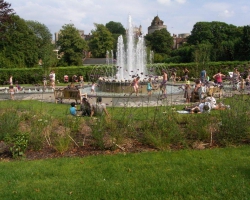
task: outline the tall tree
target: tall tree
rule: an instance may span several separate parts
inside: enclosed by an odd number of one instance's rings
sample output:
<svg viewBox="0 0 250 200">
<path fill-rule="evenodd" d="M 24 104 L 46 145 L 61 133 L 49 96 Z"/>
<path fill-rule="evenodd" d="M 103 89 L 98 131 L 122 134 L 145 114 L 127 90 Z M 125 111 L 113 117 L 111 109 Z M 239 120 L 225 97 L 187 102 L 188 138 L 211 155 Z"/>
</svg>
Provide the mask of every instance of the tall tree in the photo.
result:
<svg viewBox="0 0 250 200">
<path fill-rule="evenodd" d="M 106 25 L 105 25 L 108 30 L 113 34 L 125 35 L 126 33 L 126 31 L 122 24 L 119 22 L 109 21 L 111 22 L 106 23 Z"/>
<path fill-rule="evenodd" d="M 199 44 L 195 46 L 195 49 L 193 53 L 193 57 L 194 61 L 196 64 L 197 69 L 196 70 L 196 77 L 199 77 L 198 72 L 203 69 L 206 69 L 207 65 L 210 60 L 210 55 L 212 47 L 213 46 L 209 43 L 202 43 L 204 44 Z"/>
<path fill-rule="evenodd" d="M 111 33 L 104 25 L 100 24 L 94 24 L 96 28 L 97 29 L 90 31 L 92 32 L 92 36 L 89 42 L 89 47 L 91 52 L 93 56 L 99 58 L 103 58 L 106 56 L 106 52 L 112 50 L 113 48 L 113 44 L 114 40 Z"/>
<path fill-rule="evenodd" d="M 229 25 L 223 22 L 218 22 L 215 21 L 211 22 L 197 22 L 194 26 L 190 36 L 188 38 L 187 42 L 192 45 L 203 44 L 203 43 L 208 44 L 208 43 L 212 44 L 213 49 L 213 53 L 211 56 L 212 60 L 222 60 L 231 59 L 235 56 L 233 54 L 232 56 L 234 46 L 238 39 L 239 38 L 241 37 L 242 33 L 241 29 L 233 25 Z"/>
<path fill-rule="evenodd" d="M 10 25 L 11 19 L 11 15 L 15 14 L 14 13 L 14 11 L 11 7 L 10 9 L 11 5 L 11 4 L 8 3 L 3 0 L 0 0 L 0 33 L 4 33 L 4 32 Z"/>
<path fill-rule="evenodd" d="M 250 26 L 248 25 L 243 27 L 243 34 L 241 39 L 240 52 L 240 56 L 241 60 L 250 60 Z"/>
<path fill-rule="evenodd" d="M 107 23 L 106 23 L 105 27 L 112 33 L 113 41 L 114 41 L 113 45 L 113 49 L 112 47 L 114 54 L 114 56 L 116 56 L 117 46 L 118 37 L 122 34 L 124 39 L 126 36 L 126 30 L 120 22 L 117 22 L 111 21 Z"/>
<path fill-rule="evenodd" d="M 9 68 L 13 68 L 32 67 L 37 65 L 38 61 L 38 47 L 36 42 L 36 38 L 34 34 L 28 27 L 25 21 L 18 16 L 14 14 L 11 18 L 11 19 L 15 25 L 15 26 L 11 27 L 6 31 L 4 40 L 2 42 L 2 50 L 0 54 L 0 66 L 2 67 Z"/>
<path fill-rule="evenodd" d="M 59 47 L 59 51 L 60 55 L 62 53 L 63 55 L 60 61 L 64 62 L 68 65 L 70 66 L 74 65 L 78 66 L 82 65 L 83 56 L 83 51 L 88 49 L 88 47 L 86 41 L 80 36 L 79 31 L 75 28 L 73 24 L 65 24 L 60 31 L 59 38 L 57 42 L 57 46 Z"/>
<path fill-rule="evenodd" d="M 156 53 L 166 54 L 169 55 L 171 51 L 173 44 L 173 39 L 170 34 L 166 29 L 160 29 L 162 30 L 157 30 L 152 33 L 145 36 L 146 41 L 146 45 L 150 47 L 152 51 L 153 50 Z"/>
<path fill-rule="evenodd" d="M 49 30 L 48 27 L 43 24 L 40 23 L 40 22 L 28 20 L 26 23 L 31 31 L 33 32 L 36 37 L 36 41 L 38 48 L 38 57 L 40 61 L 41 59 L 40 65 L 41 65 L 46 69 L 50 66 L 55 66 L 57 62 L 57 59 L 54 52 L 53 51 L 55 47 L 56 46 L 52 44 L 52 35 Z"/>
</svg>

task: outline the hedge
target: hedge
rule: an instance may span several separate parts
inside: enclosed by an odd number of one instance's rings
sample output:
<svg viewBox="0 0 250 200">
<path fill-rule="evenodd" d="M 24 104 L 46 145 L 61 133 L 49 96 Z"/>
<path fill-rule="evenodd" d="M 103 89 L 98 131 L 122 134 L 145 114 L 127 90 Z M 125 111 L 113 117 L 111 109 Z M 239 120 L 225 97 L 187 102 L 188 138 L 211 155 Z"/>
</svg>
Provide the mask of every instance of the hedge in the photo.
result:
<svg viewBox="0 0 250 200">
<path fill-rule="evenodd" d="M 105 65 L 88 65 L 84 66 L 80 66 L 58 67 L 47 69 L 41 68 L 30 68 L 0 69 L 0 85 L 8 84 L 9 78 L 12 74 L 14 83 L 18 81 L 19 84 L 35 84 L 42 83 L 43 77 L 46 76 L 48 80 L 49 71 L 54 70 L 56 74 L 56 80 L 60 82 L 64 82 L 64 75 L 69 75 L 69 81 L 72 81 L 72 75 L 78 75 L 76 76 L 82 75 L 85 81 L 89 81 L 97 79 L 100 76 L 115 74 L 116 68 L 115 66 Z M 178 64 L 174 63 L 172 64 L 166 63 L 148 64 L 147 67 L 149 70 L 149 74 L 160 75 L 162 69 L 167 70 L 169 74 L 175 68 L 178 77 L 183 75 L 183 70 L 186 66 L 189 71 L 189 77 L 198 78 L 201 71 L 204 67 L 207 72 L 208 76 L 212 77 L 215 74 L 220 70 L 224 74 L 228 75 L 228 72 L 232 71 L 236 66 L 240 72 L 245 76 L 246 73 L 250 66 L 250 61 L 226 61 L 224 62 L 210 62 L 203 65 L 198 65 L 195 63 L 180 63 Z"/>
</svg>

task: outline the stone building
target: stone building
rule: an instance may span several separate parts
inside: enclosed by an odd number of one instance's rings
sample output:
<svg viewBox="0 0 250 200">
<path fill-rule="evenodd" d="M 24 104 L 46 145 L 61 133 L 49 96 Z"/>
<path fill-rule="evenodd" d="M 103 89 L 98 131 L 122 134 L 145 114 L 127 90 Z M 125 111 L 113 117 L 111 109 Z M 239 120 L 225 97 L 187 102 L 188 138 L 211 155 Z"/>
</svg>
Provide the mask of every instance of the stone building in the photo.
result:
<svg viewBox="0 0 250 200">
<path fill-rule="evenodd" d="M 160 19 L 158 16 L 159 15 L 155 16 L 151 23 L 151 26 L 148 27 L 148 34 L 150 34 L 157 30 L 160 30 L 165 28 L 166 30 L 167 28 L 167 26 L 162 23 L 165 23 L 161 20 Z"/>
<path fill-rule="evenodd" d="M 151 23 L 151 26 L 148 27 L 148 34 L 150 34 L 157 30 L 160 30 L 165 28 L 166 30 L 167 28 L 167 26 L 163 24 L 165 23 L 157 16 L 159 15 L 155 16 Z M 187 33 L 181 33 L 183 34 L 178 34 L 178 36 L 175 34 L 173 34 L 173 40 L 174 42 L 173 49 L 177 49 L 184 44 L 187 40 L 187 37 L 191 34 Z"/>
<path fill-rule="evenodd" d="M 78 30 L 79 34 L 81 37 L 82 38 L 85 40 L 89 40 L 91 36 L 90 34 L 88 35 L 86 35 L 84 34 L 84 30 Z M 59 38 L 60 32 L 61 31 L 57 32 L 54 34 L 54 41 L 57 42 Z"/>
<path fill-rule="evenodd" d="M 175 34 L 173 34 L 173 39 L 174 43 L 173 45 L 173 49 L 177 49 L 185 43 L 187 42 L 187 37 L 191 34 L 187 33 L 181 33 L 183 34 L 178 34 L 178 36 Z"/>
</svg>

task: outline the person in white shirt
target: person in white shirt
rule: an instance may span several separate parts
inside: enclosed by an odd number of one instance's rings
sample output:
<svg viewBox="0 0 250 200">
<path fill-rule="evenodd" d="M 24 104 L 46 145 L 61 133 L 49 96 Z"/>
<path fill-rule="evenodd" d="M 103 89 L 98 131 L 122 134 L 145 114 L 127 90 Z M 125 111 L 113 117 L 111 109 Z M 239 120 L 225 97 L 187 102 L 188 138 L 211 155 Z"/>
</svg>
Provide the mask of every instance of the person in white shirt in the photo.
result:
<svg viewBox="0 0 250 200">
<path fill-rule="evenodd" d="M 53 71 L 52 70 L 49 76 L 50 78 L 51 86 L 54 90 L 55 88 L 55 72 Z"/>
</svg>

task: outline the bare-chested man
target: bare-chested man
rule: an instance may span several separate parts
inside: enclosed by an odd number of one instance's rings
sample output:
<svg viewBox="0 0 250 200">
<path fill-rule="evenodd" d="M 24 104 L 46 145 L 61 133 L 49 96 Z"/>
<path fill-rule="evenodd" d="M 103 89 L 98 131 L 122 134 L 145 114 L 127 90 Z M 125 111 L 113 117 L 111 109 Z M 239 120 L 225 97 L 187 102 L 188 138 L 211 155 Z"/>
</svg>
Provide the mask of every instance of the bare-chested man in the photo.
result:
<svg viewBox="0 0 250 200">
<path fill-rule="evenodd" d="M 162 92 L 162 99 L 165 98 L 167 98 L 166 89 L 168 76 L 165 70 L 162 70 L 162 74 L 163 78 L 162 82 L 160 86 L 160 88 Z"/>
</svg>

